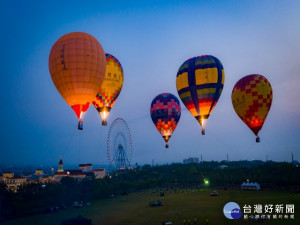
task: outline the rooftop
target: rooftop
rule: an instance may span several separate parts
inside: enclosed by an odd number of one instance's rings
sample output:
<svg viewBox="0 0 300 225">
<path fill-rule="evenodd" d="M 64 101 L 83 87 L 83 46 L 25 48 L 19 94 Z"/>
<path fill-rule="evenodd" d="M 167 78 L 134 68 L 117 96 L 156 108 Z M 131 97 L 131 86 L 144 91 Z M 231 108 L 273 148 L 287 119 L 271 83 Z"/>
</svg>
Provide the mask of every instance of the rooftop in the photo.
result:
<svg viewBox="0 0 300 225">
<path fill-rule="evenodd" d="M 83 167 L 92 166 L 92 164 L 90 163 L 86 164 L 79 164 L 79 167 Z"/>
<path fill-rule="evenodd" d="M 91 171 L 94 172 L 105 171 L 105 168 L 98 168 L 100 169 L 95 169 Z"/>
<path fill-rule="evenodd" d="M 85 173 L 84 173 L 80 170 L 65 170 L 62 172 L 56 172 L 55 175 L 63 175 L 61 176 L 66 175 L 71 175 L 69 176 L 76 175 L 85 175 Z"/>
</svg>

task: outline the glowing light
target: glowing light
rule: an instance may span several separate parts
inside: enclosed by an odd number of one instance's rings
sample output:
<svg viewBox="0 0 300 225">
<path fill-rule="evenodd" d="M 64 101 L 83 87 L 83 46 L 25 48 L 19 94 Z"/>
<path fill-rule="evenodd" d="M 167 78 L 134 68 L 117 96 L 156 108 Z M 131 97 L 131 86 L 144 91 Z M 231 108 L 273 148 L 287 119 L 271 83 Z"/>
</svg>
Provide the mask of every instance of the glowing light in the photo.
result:
<svg viewBox="0 0 300 225">
<path fill-rule="evenodd" d="M 205 119 L 201 118 L 201 122 L 202 130 L 205 130 L 205 126 L 207 121 L 207 119 Z"/>
<path fill-rule="evenodd" d="M 107 120 L 106 119 L 108 115 L 108 112 L 105 110 L 101 112 L 100 113 L 101 117 L 103 120 Z"/>
<path fill-rule="evenodd" d="M 205 135 L 205 127 L 207 120 L 208 119 L 200 118 L 199 123 L 200 121 L 202 135 Z"/>
<path fill-rule="evenodd" d="M 168 127 L 165 128 L 161 127 L 161 129 L 160 133 L 164 136 L 171 136 L 173 132 L 173 129 L 171 127 L 167 128 Z"/>
<path fill-rule="evenodd" d="M 104 110 L 100 111 L 100 115 L 104 123 L 105 121 L 106 123 L 109 114 L 109 110 L 108 112 L 105 108 Z"/>
<path fill-rule="evenodd" d="M 204 183 L 205 185 L 209 185 L 209 180 L 208 179 L 204 179 Z"/>
<path fill-rule="evenodd" d="M 83 116 L 84 117 L 86 112 L 81 111 L 80 114 L 80 115 L 79 119 L 82 120 L 83 120 Z"/>
</svg>

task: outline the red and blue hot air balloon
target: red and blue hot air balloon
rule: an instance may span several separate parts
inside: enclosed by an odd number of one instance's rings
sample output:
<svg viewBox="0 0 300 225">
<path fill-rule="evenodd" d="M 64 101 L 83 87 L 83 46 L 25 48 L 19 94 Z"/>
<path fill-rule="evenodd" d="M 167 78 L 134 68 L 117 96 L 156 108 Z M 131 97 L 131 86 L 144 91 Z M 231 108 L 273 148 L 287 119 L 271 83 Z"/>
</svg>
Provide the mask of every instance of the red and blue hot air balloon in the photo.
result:
<svg viewBox="0 0 300 225">
<path fill-rule="evenodd" d="M 173 94 L 167 93 L 164 93 L 157 95 L 153 100 L 151 104 L 150 111 L 151 117 L 154 124 L 166 143 L 165 147 L 168 148 L 168 143 L 171 137 L 171 136 L 175 129 L 180 118 L 181 112 L 181 108 L 179 100 Z"/>
</svg>

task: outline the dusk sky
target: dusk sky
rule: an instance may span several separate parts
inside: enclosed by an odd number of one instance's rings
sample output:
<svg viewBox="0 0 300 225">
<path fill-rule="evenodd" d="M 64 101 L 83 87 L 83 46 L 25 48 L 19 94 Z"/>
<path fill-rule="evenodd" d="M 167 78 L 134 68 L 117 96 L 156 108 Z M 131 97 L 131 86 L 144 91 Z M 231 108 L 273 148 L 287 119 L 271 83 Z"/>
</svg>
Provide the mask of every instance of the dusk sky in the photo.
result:
<svg viewBox="0 0 300 225">
<path fill-rule="evenodd" d="M 296 160 L 300 160 L 300 102 L 299 97 L 300 73 L 300 1 L 248 0 L 164 1 L 18 1 L 0 0 L 1 51 L 0 58 L 1 65 L 0 86 L 2 103 L 0 108 L 1 122 L 0 165 L 56 165 L 61 154 L 64 162 L 69 164 L 82 163 L 107 164 L 106 144 L 109 127 L 114 119 L 121 117 L 128 123 L 133 138 L 133 156 L 132 163 L 163 163 L 182 162 L 183 158 L 203 156 L 204 160 L 224 160 L 228 152 L 230 160 L 251 159 L 265 160 L 267 154 L 269 160 L 280 161 L 290 161 L 292 151 Z M 124 85 L 108 120 L 108 127 L 101 126 L 101 119 L 92 104 L 84 117 L 84 131 L 77 130 L 77 118 L 74 112 L 58 93 L 51 79 L 48 66 L 49 53 L 53 44 L 63 35 L 75 31 L 81 31 L 93 35 L 101 44 L 105 52 L 110 53 L 117 57 L 124 70 Z M 181 102 L 182 110 L 181 118 L 167 149 L 162 138 L 152 122 L 150 115 L 150 105 L 153 98 L 162 92 L 170 92 L 179 98 L 176 88 L 176 74 L 182 63 L 189 58 L 206 54 L 213 55 L 222 62 L 225 73 L 225 82 L 222 94 L 206 125 L 206 136 L 201 136 L 201 127 Z M 268 116 L 262 129 L 259 134 L 261 142 L 256 144 L 254 134 L 239 118 L 232 107 L 231 92 L 236 82 L 242 77 L 254 73 L 264 75 L 273 87 L 273 102 Z"/>
</svg>

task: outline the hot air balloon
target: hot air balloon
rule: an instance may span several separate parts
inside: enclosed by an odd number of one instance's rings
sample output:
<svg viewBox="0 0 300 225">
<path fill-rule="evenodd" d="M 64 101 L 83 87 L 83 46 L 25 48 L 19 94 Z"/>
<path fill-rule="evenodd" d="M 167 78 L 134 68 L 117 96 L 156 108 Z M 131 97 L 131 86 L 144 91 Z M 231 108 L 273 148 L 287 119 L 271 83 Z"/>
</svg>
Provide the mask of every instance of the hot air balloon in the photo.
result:
<svg viewBox="0 0 300 225">
<path fill-rule="evenodd" d="M 261 142 L 258 134 L 262 127 L 270 109 L 272 102 L 273 96 L 272 92 L 272 88 L 268 80 L 264 76 L 257 74 L 253 74 L 244 77 L 237 82 L 234 87 L 232 91 L 232 104 L 235 111 L 240 118 L 253 132 L 256 136 L 256 142 Z"/>
<path fill-rule="evenodd" d="M 182 101 L 186 107 L 195 118 L 200 123 L 201 127 L 202 135 L 206 134 L 205 133 L 205 128 L 206 122 L 217 103 L 222 91 L 224 83 L 225 76 L 223 67 L 220 61 L 216 57 L 209 55 L 204 55 L 192 58 L 191 58 L 184 62 L 179 69 L 177 74 L 176 83 L 178 93 Z"/>
<path fill-rule="evenodd" d="M 168 148 L 168 143 L 171 137 L 171 136 L 175 129 L 180 118 L 181 112 L 181 108 L 179 100 L 173 95 L 169 93 L 163 93 L 158 95 L 153 99 L 153 100 L 151 104 L 150 111 L 151 117 L 154 124 L 162 136 L 166 144 L 165 147 Z"/>
<path fill-rule="evenodd" d="M 49 59 L 49 69 L 54 84 L 61 95 L 67 103 L 71 106 L 79 120 L 78 129 L 83 130 L 83 117 L 90 104 L 94 99 L 103 81 L 105 73 L 105 54 L 100 43 L 92 36 L 86 33 L 80 32 L 73 32 L 65 35 L 58 39 L 53 46 L 50 52 Z"/>
<path fill-rule="evenodd" d="M 105 53 L 106 59 L 106 69 L 104 81 L 100 89 L 99 89 L 95 99 L 94 99 L 93 103 L 95 107 L 99 113 L 102 119 L 102 125 L 107 125 L 107 118 L 110 112 L 110 111 L 119 95 L 122 88 L 124 78 L 122 66 L 121 65 L 117 58 L 116 59 L 113 55 Z"/>
</svg>

